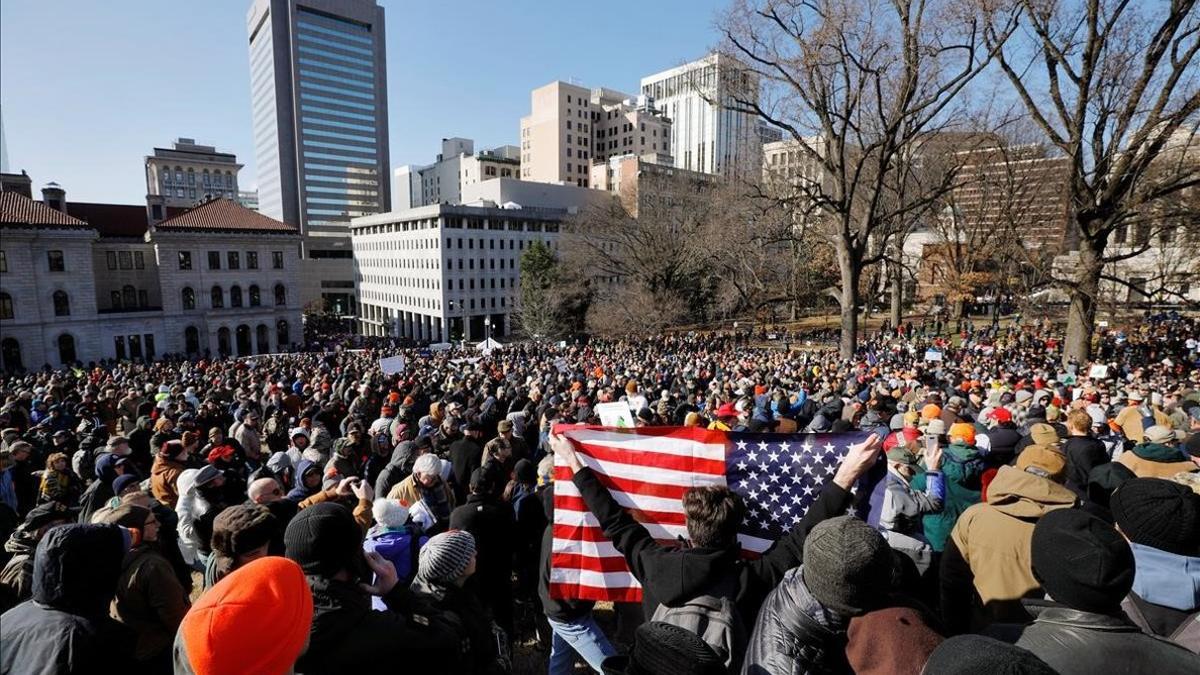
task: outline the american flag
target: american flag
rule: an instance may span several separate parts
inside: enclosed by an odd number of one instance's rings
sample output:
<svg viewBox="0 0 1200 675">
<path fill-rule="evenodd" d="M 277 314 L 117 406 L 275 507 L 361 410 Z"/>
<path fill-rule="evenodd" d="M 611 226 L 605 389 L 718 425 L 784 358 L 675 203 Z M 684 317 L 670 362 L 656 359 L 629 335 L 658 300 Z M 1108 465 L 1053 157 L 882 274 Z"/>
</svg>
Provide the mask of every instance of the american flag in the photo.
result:
<svg viewBox="0 0 1200 675">
<path fill-rule="evenodd" d="M 611 495 L 661 543 L 670 544 L 688 538 L 681 499 L 688 488 L 704 485 L 726 485 L 743 497 L 748 511 L 738 534 L 744 555 L 751 556 L 765 552 L 775 540 L 800 521 L 823 487 L 834 475 L 850 446 L 864 440 L 869 433 L 817 434 L 764 434 L 727 432 L 688 427 L 648 427 L 632 429 L 568 426 L 559 426 L 554 430 L 572 440 L 584 464 L 592 469 Z M 621 555 L 606 537 L 571 480 L 571 469 L 555 458 L 553 545 L 551 553 L 551 592 L 554 597 L 606 601 L 641 601 L 641 588 Z"/>
</svg>

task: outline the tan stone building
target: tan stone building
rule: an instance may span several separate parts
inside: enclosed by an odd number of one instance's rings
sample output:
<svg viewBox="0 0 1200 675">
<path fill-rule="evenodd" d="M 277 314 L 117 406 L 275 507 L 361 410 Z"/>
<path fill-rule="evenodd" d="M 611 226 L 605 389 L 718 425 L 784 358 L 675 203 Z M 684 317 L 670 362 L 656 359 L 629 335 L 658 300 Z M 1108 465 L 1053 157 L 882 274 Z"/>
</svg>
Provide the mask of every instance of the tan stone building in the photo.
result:
<svg viewBox="0 0 1200 675">
<path fill-rule="evenodd" d="M 216 151 L 214 146 L 200 145 L 190 138 L 179 138 L 168 148 L 154 148 L 154 154 L 145 157 L 147 196 L 161 197 L 161 204 L 166 207 L 189 207 L 207 196 L 235 199 L 239 196 L 238 174 L 243 165 L 237 162 L 235 154 Z"/>
</svg>

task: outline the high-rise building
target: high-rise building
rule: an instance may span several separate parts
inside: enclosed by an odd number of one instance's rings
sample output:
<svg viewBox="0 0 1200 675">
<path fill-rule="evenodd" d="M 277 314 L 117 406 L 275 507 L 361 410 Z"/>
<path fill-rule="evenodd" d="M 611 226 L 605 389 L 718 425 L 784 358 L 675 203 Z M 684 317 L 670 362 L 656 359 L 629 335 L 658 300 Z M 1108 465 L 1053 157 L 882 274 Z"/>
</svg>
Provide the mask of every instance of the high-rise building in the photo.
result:
<svg viewBox="0 0 1200 675">
<path fill-rule="evenodd" d="M 352 218 L 389 210 L 387 116 L 384 9 L 371 0 L 253 0 L 247 18 L 249 42 L 253 124 L 258 170 L 259 210 L 266 215 L 298 226 L 303 235 L 304 281 L 302 296 L 305 304 L 319 300 L 338 314 L 354 314 L 355 307 L 349 224 Z"/>
<path fill-rule="evenodd" d="M 231 153 L 218 152 L 214 146 L 200 145 L 190 138 L 178 138 L 170 148 L 154 148 L 154 154 L 145 157 L 147 196 L 162 198 L 154 201 L 168 207 L 189 207 L 208 197 L 234 198 L 238 193 L 238 173 L 243 165 L 237 162 L 236 156 Z"/>
<path fill-rule="evenodd" d="M 434 163 L 424 166 L 405 165 L 394 170 L 395 210 L 401 210 L 439 203 L 460 204 L 463 187 L 494 178 L 515 178 L 520 176 L 520 150 L 516 146 L 506 145 L 475 153 L 473 140 L 455 137 L 442 139 L 442 150 Z"/>
<path fill-rule="evenodd" d="M 641 79 L 641 92 L 654 100 L 659 109 L 671 120 L 671 149 L 676 167 L 700 172 L 728 175 L 753 175 L 761 170 L 761 145 L 758 119 L 753 114 L 732 109 L 732 97 L 757 100 L 759 90 L 759 79 L 741 63 L 724 54 L 713 53 L 701 59 Z"/>
<path fill-rule="evenodd" d="M 635 97 L 605 88 L 591 89 L 557 80 L 531 92 L 531 114 L 521 119 L 521 179 L 531 181 L 589 187 L 591 163 L 619 155 L 653 153 L 669 155 L 671 122 L 654 107 L 654 100 L 644 96 Z"/>
</svg>

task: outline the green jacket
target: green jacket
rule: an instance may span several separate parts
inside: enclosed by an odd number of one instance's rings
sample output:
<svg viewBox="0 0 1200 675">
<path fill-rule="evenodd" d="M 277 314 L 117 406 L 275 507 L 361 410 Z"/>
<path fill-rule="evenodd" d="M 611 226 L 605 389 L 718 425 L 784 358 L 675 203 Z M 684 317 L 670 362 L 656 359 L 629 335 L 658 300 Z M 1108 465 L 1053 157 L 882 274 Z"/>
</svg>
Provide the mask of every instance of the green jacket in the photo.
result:
<svg viewBox="0 0 1200 675">
<path fill-rule="evenodd" d="M 958 518 L 968 507 L 979 502 L 981 497 L 981 479 L 985 466 L 976 448 L 955 443 L 945 448 L 941 469 L 945 477 L 945 496 L 942 511 L 923 515 L 924 533 L 933 549 L 938 552 L 942 552 Z M 926 477 L 923 473 L 915 476 L 910 486 L 916 491 L 924 491 Z"/>
</svg>

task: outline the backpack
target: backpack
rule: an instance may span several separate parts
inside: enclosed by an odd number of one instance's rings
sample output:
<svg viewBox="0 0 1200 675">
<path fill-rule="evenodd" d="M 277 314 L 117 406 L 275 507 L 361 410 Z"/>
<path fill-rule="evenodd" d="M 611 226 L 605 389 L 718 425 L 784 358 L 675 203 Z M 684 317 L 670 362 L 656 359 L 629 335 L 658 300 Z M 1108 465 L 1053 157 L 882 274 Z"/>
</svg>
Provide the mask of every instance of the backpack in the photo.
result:
<svg viewBox="0 0 1200 675">
<path fill-rule="evenodd" d="M 737 575 L 726 575 L 722 580 L 700 595 L 680 605 L 672 607 L 660 603 L 650 621 L 661 621 L 684 629 L 697 635 L 717 653 L 731 672 L 738 672 L 748 641 L 748 635 L 734 599 L 737 593 Z"/>
</svg>

